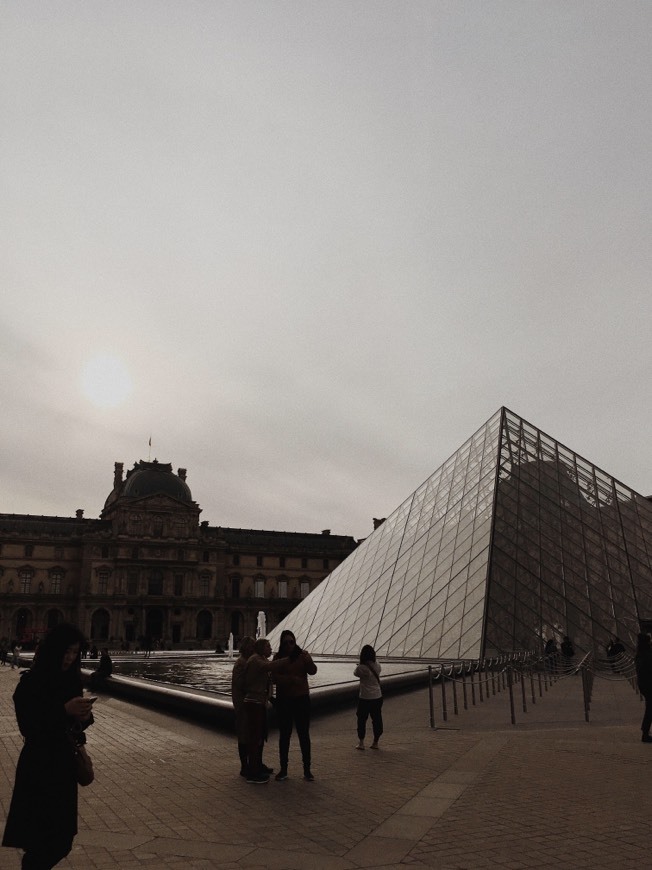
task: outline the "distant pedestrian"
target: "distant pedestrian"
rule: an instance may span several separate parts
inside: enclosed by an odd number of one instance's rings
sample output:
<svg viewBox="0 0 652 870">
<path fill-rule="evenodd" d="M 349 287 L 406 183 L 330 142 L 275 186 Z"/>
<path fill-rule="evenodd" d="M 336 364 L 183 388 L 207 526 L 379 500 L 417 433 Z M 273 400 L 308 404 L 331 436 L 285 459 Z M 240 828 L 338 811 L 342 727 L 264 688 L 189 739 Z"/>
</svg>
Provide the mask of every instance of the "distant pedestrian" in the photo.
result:
<svg viewBox="0 0 652 870">
<path fill-rule="evenodd" d="M 107 680 L 112 676 L 113 665 L 108 648 L 103 648 L 101 652 L 97 669 L 91 675 L 89 679 L 89 686 L 94 691 L 102 690 Z"/>
<path fill-rule="evenodd" d="M 641 725 L 642 737 L 642 743 L 652 743 L 652 738 L 649 733 L 652 725 L 652 650 L 650 636 L 642 632 L 638 636 L 638 642 L 635 657 L 636 672 L 639 691 L 645 700 L 645 710 Z"/>
<path fill-rule="evenodd" d="M 4 639 L 0 643 L 0 663 L 2 666 L 6 666 L 8 652 L 7 643 Z"/>
<path fill-rule="evenodd" d="M 22 651 L 22 646 L 17 642 L 13 645 L 12 654 L 12 669 L 19 667 L 20 663 L 20 655 Z"/>
<path fill-rule="evenodd" d="M 360 679 L 359 696 L 357 710 L 357 734 L 359 742 L 356 749 L 365 750 L 364 742 L 366 734 L 366 720 L 371 717 L 373 736 L 372 749 L 379 749 L 378 743 L 383 731 L 382 707 L 383 701 L 380 679 L 381 665 L 377 662 L 374 648 L 368 644 L 361 648 L 359 663 L 353 673 Z"/>
<path fill-rule="evenodd" d="M 561 644 L 561 652 L 565 660 L 566 666 L 570 665 L 575 654 L 574 646 L 569 636 L 564 636 L 563 640 Z"/>
</svg>

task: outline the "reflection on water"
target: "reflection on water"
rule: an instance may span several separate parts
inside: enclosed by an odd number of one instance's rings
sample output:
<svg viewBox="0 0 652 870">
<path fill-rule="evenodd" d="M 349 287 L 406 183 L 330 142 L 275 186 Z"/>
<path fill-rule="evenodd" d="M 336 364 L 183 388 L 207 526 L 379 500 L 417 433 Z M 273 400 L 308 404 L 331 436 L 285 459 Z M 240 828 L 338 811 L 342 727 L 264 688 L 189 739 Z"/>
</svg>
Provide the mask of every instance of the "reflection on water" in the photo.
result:
<svg viewBox="0 0 652 870">
<path fill-rule="evenodd" d="M 230 695 L 231 685 L 231 677 L 234 661 L 219 657 L 172 657 L 155 657 L 114 661 L 114 674 L 123 676 L 143 678 L 153 681 Z M 315 659 L 319 669 L 316 675 L 309 677 L 309 683 L 313 687 L 358 681 L 353 675 L 356 661 L 322 661 Z M 382 663 L 382 671 L 384 675 L 400 674 L 423 669 L 414 663 Z"/>
</svg>

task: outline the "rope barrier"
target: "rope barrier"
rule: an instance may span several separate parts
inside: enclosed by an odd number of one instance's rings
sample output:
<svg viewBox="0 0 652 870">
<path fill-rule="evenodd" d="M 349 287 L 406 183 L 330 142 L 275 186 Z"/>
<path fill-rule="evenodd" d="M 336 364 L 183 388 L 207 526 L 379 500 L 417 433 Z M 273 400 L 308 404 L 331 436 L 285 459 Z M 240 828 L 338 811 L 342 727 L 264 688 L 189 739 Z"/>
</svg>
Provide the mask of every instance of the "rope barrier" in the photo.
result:
<svg viewBox="0 0 652 870">
<path fill-rule="evenodd" d="M 447 685 L 452 685 L 454 715 L 459 715 L 457 688 L 458 684 L 462 686 L 463 709 L 468 711 L 469 703 L 467 687 L 470 682 L 471 705 L 475 706 L 501 693 L 501 685 L 508 690 L 511 722 L 516 725 L 514 690 L 520 682 L 521 705 L 523 713 L 528 713 L 528 693 L 525 681 L 529 679 L 529 694 L 532 705 L 536 705 L 535 676 L 538 684 L 539 700 L 557 681 L 580 675 L 581 680 L 585 722 L 589 722 L 591 702 L 595 678 L 609 681 L 626 680 L 637 691 L 635 661 L 630 655 L 623 653 L 614 658 L 604 659 L 589 651 L 577 662 L 558 653 L 551 655 L 535 655 L 531 653 L 517 653 L 511 656 L 502 656 L 481 660 L 463 661 L 429 666 L 430 680 L 431 727 L 435 729 L 433 687 L 434 680 L 440 680 L 442 718 L 444 722 L 448 721 Z"/>
</svg>

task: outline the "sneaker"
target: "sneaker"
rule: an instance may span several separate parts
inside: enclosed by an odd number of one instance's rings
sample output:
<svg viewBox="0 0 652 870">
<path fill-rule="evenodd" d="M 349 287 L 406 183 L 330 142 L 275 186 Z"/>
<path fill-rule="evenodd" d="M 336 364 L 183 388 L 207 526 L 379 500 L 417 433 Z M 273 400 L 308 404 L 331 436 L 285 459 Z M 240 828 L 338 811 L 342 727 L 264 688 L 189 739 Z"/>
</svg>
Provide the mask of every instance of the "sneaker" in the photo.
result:
<svg viewBox="0 0 652 870">
<path fill-rule="evenodd" d="M 306 771 L 305 773 L 304 771 L 304 780 L 307 781 L 311 782 L 315 779 L 313 775 L 310 771 Z"/>
<path fill-rule="evenodd" d="M 288 775 L 286 770 L 281 769 L 274 779 L 277 781 L 284 781 L 288 779 Z"/>
<path fill-rule="evenodd" d="M 270 777 L 266 774 L 247 776 L 246 782 L 250 784 L 264 784 L 269 782 Z"/>
<path fill-rule="evenodd" d="M 264 774 L 266 774 L 270 775 L 274 773 L 274 768 L 269 767 L 264 764 L 262 766 L 262 770 Z"/>
<path fill-rule="evenodd" d="M 642 735 L 641 741 L 645 743 L 652 743 L 652 736 L 643 734 L 645 735 Z"/>
<path fill-rule="evenodd" d="M 241 769 L 240 774 L 241 777 L 247 777 L 247 772 L 245 769 Z"/>
</svg>

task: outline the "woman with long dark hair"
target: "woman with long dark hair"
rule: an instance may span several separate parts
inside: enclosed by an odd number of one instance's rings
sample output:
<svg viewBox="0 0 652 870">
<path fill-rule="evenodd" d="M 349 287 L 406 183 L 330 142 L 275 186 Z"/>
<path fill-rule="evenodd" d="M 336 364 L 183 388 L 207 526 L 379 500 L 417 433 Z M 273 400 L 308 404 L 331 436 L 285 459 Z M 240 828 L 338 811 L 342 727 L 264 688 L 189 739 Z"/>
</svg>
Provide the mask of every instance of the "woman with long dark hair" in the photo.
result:
<svg viewBox="0 0 652 870">
<path fill-rule="evenodd" d="M 366 734 L 366 720 L 371 716 L 373 736 L 372 749 L 379 749 L 378 742 L 383 732 L 382 705 L 383 701 L 380 680 L 381 665 L 376 661 L 376 654 L 374 648 L 370 645 L 364 645 L 361 650 L 359 663 L 354 671 L 354 675 L 358 677 L 360 681 L 359 696 L 357 710 L 357 726 L 358 744 L 357 749 L 364 750 L 364 742 Z"/>
<path fill-rule="evenodd" d="M 651 743 L 650 728 L 652 724 L 652 649 L 650 635 L 643 633 L 639 633 L 635 659 L 638 687 L 645 700 L 645 710 L 641 726 L 642 734 L 642 742 Z"/>
<path fill-rule="evenodd" d="M 276 777 L 277 782 L 288 779 L 289 748 L 293 727 L 296 727 L 302 758 L 305 781 L 313 781 L 314 777 L 311 770 L 311 744 L 309 731 L 311 711 L 308 680 L 307 676 L 317 674 L 317 668 L 308 652 L 300 648 L 292 631 L 284 630 L 281 635 L 278 652 L 274 656 L 275 660 L 287 658 L 287 663 L 280 669 L 273 673 L 273 679 L 276 685 L 276 709 L 279 727 L 279 747 L 280 769 Z"/>
<path fill-rule="evenodd" d="M 86 741 L 83 731 L 92 721 L 92 700 L 84 698 L 80 672 L 80 650 L 85 638 L 76 627 L 68 624 L 60 624 L 51 630 L 40 644 L 31 669 L 22 674 L 13 696 L 18 726 L 24 740 L 17 766 L 13 793 L 3 839 L 3 845 L 23 849 L 22 870 L 50 870 L 71 851 L 74 837 L 77 832 L 77 782 L 74 764 L 74 748 L 70 737 L 78 743 Z"/>
</svg>

